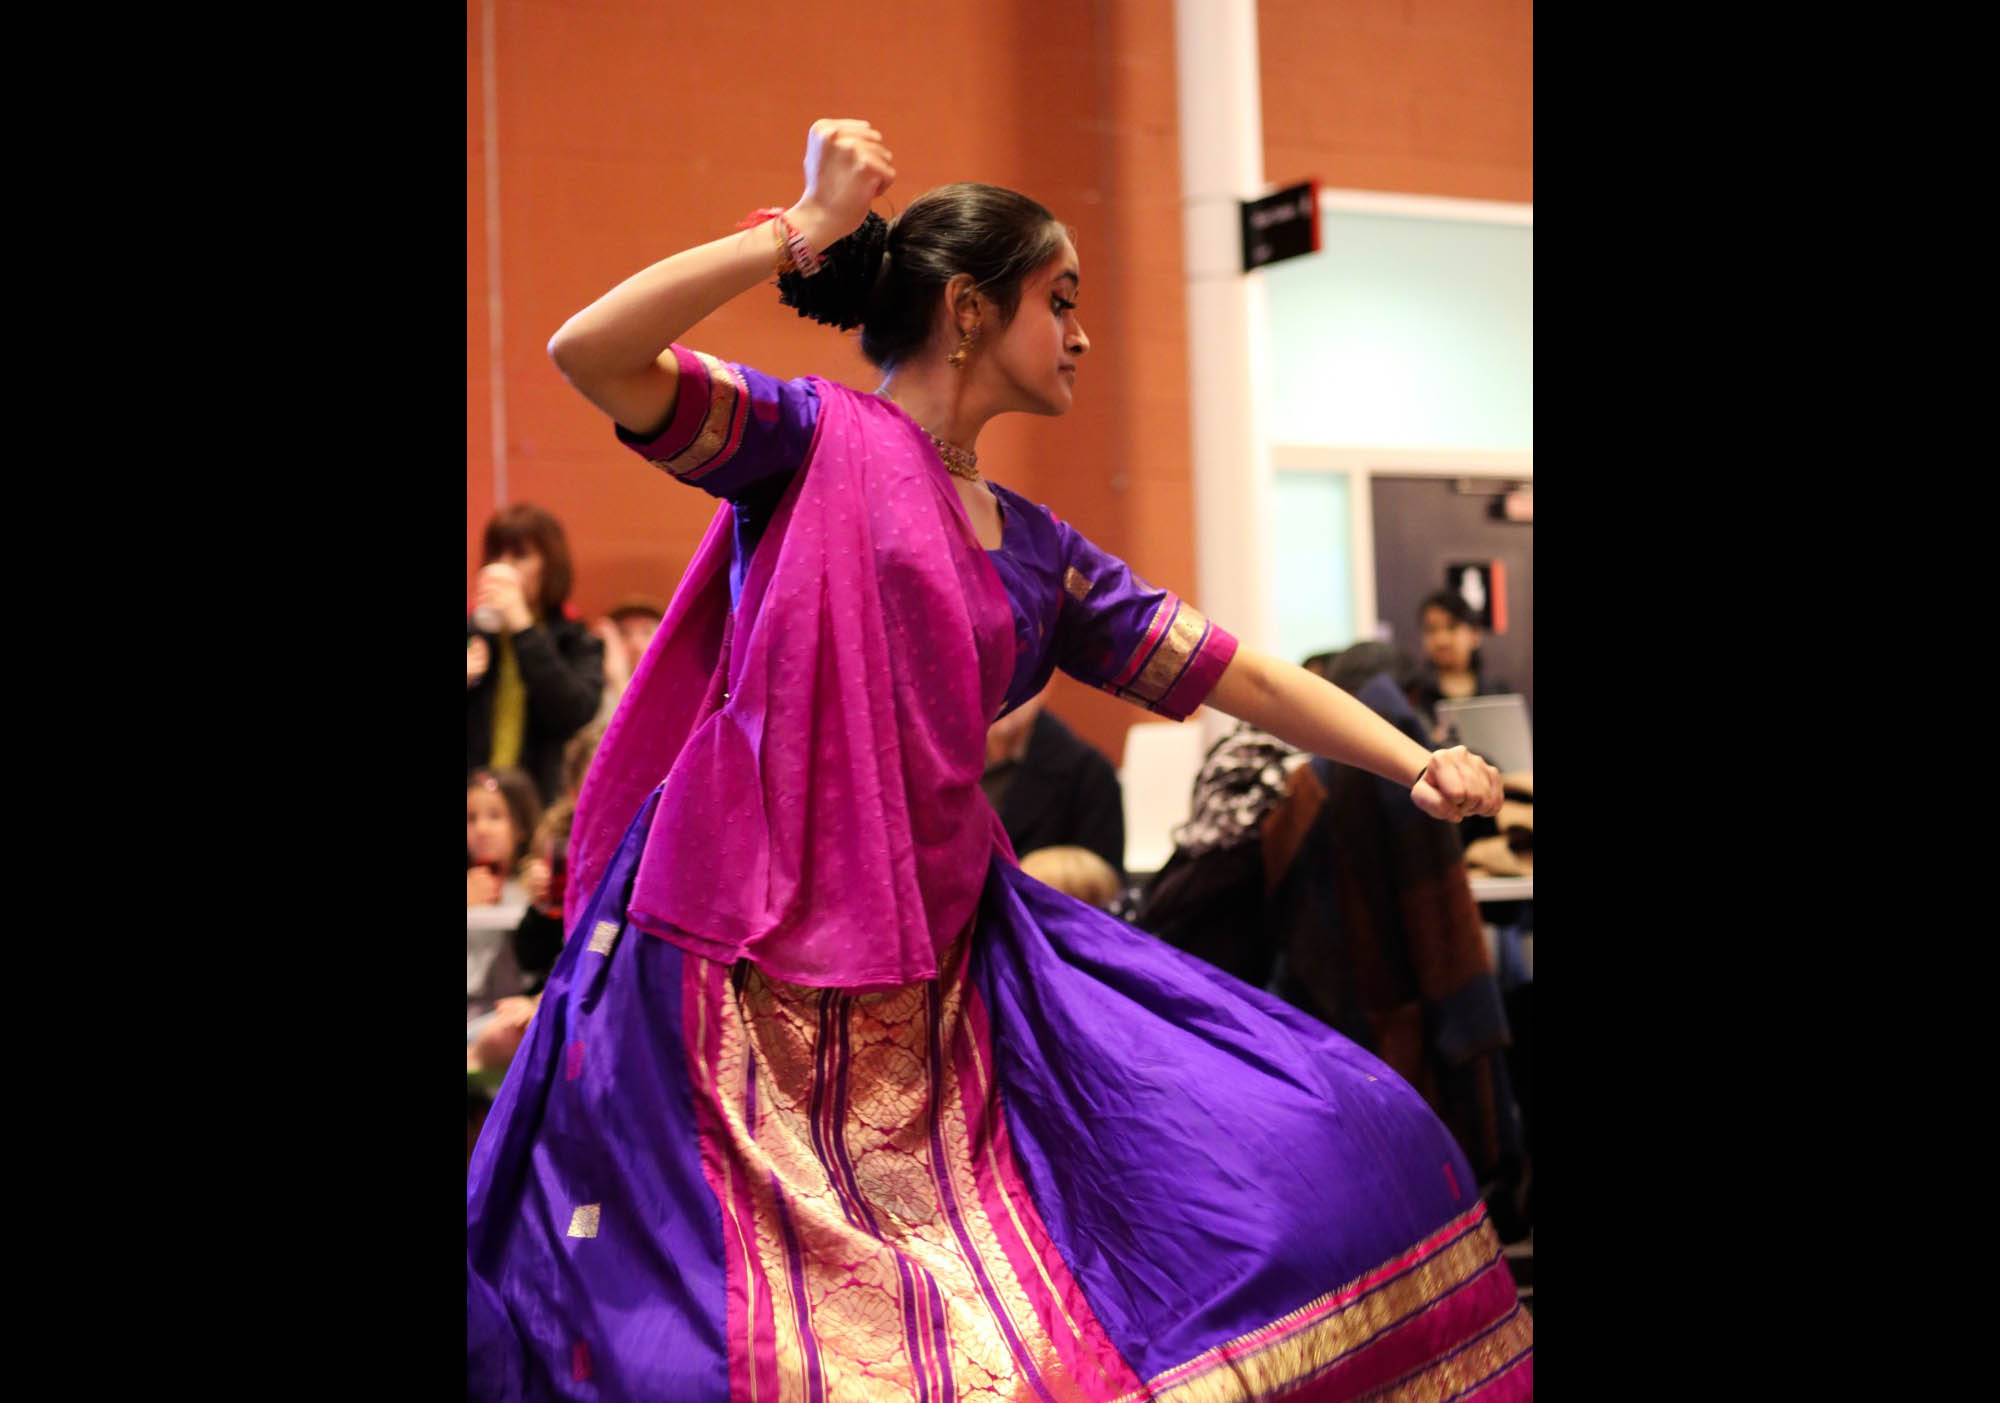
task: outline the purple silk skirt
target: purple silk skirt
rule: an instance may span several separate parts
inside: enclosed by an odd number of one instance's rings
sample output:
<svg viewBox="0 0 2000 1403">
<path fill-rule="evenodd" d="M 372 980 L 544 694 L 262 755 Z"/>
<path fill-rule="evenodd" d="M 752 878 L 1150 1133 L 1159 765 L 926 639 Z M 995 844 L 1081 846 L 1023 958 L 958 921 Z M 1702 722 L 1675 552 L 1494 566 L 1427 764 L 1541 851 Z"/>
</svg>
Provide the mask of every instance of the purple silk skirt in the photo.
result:
<svg viewBox="0 0 2000 1403">
<path fill-rule="evenodd" d="M 772 981 L 748 962 L 720 965 L 626 925 L 623 906 L 659 793 L 647 801 L 572 931 L 473 1155 L 468 1188 L 468 1397 L 485 1400 L 1071 1400 L 1511 1399 L 1532 1397 L 1532 1331 L 1460 1150 L 1420 1097 L 1381 1062 L 1306 1015 L 1027 876 L 996 853 L 977 914 L 934 980 L 865 994 Z"/>
</svg>

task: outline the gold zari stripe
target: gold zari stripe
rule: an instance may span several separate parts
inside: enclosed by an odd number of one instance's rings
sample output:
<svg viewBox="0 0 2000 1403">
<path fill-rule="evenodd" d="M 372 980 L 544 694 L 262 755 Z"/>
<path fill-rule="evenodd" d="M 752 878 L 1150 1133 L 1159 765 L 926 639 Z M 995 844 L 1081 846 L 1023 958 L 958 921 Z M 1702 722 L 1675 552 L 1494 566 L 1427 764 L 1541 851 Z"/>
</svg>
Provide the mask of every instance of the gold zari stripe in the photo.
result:
<svg viewBox="0 0 2000 1403">
<path fill-rule="evenodd" d="M 1177 605 L 1176 612 L 1157 649 L 1138 676 L 1123 690 L 1148 706 L 1158 706 L 1187 669 L 1204 636 L 1208 621 L 1202 613 L 1184 601 L 1170 599 L 1169 606 Z"/>
<path fill-rule="evenodd" d="M 1376 1396 L 1383 1403 L 1443 1403 L 1490 1379 L 1527 1352 L 1532 1346 L 1532 1328 L 1526 1311 L 1517 1305 L 1504 1323 L 1463 1351 L 1439 1360 L 1415 1376 Z"/>
<path fill-rule="evenodd" d="M 688 446 L 668 457 L 650 460 L 679 478 L 695 478 L 726 459 L 714 461 L 727 442 L 740 400 L 748 396 L 747 385 L 729 364 L 704 352 L 694 351 L 708 373 L 708 404 L 701 428 Z"/>
<path fill-rule="evenodd" d="M 1142 1399 L 1156 1399 L 1163 1403 L 1236 1403 L 1245 1398 L 1261 1398 L 1322 1370 L 1385 1329 L 1413 1315 L 1486 1270 L 1504 1270 L 1498 1238 L 1484 1218 L 1477 1227 L 1413 1269 L 1293 1333 L 1261 1347 L 1254 1340 L 1271 1327 L 1251 1332 L 1209 1353 L 1215 1358 L 1201 1373 L 1161 1388 L 1156 1384 L 1124 1395 L 1115 1403 L 1136 1403 Z M 1293 1311 L 1291 1318 L 1309 1314 L 1328 1296 Z"/>
</svg>

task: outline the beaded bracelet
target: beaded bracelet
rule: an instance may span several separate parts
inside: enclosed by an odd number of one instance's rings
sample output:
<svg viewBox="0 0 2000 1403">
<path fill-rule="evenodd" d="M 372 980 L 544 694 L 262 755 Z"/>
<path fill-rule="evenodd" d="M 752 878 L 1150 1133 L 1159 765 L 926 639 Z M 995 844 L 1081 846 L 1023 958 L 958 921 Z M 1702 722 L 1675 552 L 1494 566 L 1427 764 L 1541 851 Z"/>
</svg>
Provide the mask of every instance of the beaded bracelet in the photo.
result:
<svg viewBox="0 0 2000 1403">
<path fill-rule="evenodd" d="M 752 228 L 771 221 L 781 221 L 772 225 L 775 257 L 774 276 L 779 276 L 793 269 L 794 265 L 784 236 L 783 209 L 778 207 L 769 207 L 753 211 L 737 224 L 738 229 Z"/>
<path fill-rule="evenodd" d="M 811 277 L 821 270 L 823 261 L 803 236 L 790 224 L 781 208 L 771 207 L 753 211 L 736 227 L 747 228 L 772 221 L 776 257 L 775 274 L 779 275 L 796 270 L 801 277 Z"/>
<path fill-rule="evenodd" d="M 797 231 L 781 213 L 775 219 L 783 232 L 785 245 L 793 265 L 801 277 L 809 278 L 821 271 L 822 261 L 801 233 Z"/>
</svg>

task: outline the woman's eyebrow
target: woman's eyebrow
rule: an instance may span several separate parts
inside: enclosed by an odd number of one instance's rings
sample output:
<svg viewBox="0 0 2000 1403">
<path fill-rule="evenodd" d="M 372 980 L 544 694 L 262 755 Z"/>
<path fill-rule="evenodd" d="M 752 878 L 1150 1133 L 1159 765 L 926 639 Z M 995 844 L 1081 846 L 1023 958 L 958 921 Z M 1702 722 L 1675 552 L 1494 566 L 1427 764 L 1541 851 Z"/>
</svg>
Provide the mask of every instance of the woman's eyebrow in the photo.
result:
<svg viewBox="0 0 2000 1403">
<path fill-rule="evenodd" d="M 1060 280 L 1064 278 L 1071 280 L 1072 284 L 1080 288 L 1080 278 L 1078 274 L 1075 270 L 1066 270 L 1056 275 L 1055 280 Z"/>
</svg>

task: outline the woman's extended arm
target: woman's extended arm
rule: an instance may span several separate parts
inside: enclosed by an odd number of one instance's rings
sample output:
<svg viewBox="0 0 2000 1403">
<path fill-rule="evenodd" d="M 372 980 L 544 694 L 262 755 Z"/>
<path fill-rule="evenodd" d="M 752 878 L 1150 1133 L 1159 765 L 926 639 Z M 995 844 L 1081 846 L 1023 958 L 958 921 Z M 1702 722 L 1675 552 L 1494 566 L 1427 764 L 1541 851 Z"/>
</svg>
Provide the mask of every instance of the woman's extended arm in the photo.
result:
<svg viewBox="0 0 2000 1403">
<path fill-rule="evenodd" d="M 1503 797 L 1497 770 L 1460 746 L 1430 753 L 1350 694 L 1300 667 L 1240 646 L 1207 698 L 1207 703 L 1306 751 L 1372 772 L 1412 790 L 1412 800 L 1429 816 L 1452 821 L 1475 814 L 1496 815 Z"/>
<path fill-rule="evenodd" d="M 563 375 L 586 398 L 631 433 L 657 432 L 674 409 L 679 369 L 667 348 L 701 319 L 773 274 L 777 253 L 772 231 L 760 225 L 678 253 L 633 275 L 569 319 L 548 343 L 549 353 Z M 863 120 L 823 120 L 813 123 L 806 156 L 807 191 L 784 217 L 816 250 L 822 250 L 860 226 L 872 199 L 888 188 L 895 174 L 879 132 Z"/>
</svg>

